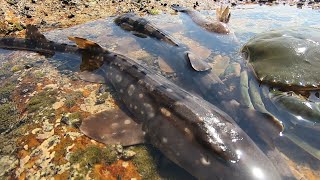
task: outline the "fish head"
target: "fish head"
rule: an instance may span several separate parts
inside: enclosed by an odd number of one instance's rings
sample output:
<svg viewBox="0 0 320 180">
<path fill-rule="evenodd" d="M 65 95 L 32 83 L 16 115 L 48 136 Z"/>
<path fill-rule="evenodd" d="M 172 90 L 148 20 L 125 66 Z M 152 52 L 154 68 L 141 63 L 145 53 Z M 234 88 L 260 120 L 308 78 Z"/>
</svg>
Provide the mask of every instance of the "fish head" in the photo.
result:
<svg viewBox="0 0 320 180">
<path fill-rule="evenodd" d="M 210 23 L 206 24 L 207 28 L 205 29 L 208 29 L 210 31 L 223 34 L 227 34 L 231 33 L 231 31 L 226 23 L 222 22 L 212 22 L 214 23 Z"/>
<path fill-rule="evenodd" d="M 197 98 L 191 97 L 185 99 L 177 102 L 170 107 L 160 107 L 160 114 L 146 125 L 145 130 L 149 140 L 164 153 L 167 157 L 199 179 L 281 179 L 279 173 L 269 159 L 265 155 L 246 134 L 237 125 L 229 116 L 216 107 Z"/>
</svg>

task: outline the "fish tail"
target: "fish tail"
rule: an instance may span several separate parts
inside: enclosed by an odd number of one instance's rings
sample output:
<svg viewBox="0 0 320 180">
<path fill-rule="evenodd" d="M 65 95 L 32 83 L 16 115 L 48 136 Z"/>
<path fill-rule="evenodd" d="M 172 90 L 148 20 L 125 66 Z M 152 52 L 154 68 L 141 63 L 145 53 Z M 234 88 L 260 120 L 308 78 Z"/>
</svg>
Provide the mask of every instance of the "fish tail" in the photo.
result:
<svg viewBox="0 0 320 180">
<path fill-rule="evenodd" d="M 223 7 L 224 6 L 220 6 L 220 7 L 216 9 L 216 15 L 217 19 L 219 22 L 228 23 L 230 19 L 231 15 L 230 11 L 229 6 Z"/>
</svg>

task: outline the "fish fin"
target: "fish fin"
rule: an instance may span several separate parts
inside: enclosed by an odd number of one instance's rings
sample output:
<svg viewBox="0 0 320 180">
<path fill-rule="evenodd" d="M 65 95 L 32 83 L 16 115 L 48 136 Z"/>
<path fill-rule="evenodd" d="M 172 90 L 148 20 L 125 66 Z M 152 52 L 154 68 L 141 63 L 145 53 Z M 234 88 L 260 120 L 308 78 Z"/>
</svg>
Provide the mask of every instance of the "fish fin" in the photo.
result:
<svg viewBox="0 0 320 180">
<path fill-rule="evenodd" d="M 76 43 L 79 48 L 82 49 L 88 49 L 97 51 L 102 50 L 104 49 L 101 46 L 95 42 L 88 40 L 84 38 L 78 37 L 69 36 L 68 39 Z"/>
<path fill-rule="evenodd" d="M 147 38 L 148 36 L 146 34 L 134 31 L 133 30 L 132 34 L 137 37 L 142 38 Z"/>
<path fill-rule="evenodd" d="M 174 71 L 167 63 L 163 58 L 159 57 L 158 60 L 158 64 L 161 70 L 162 71 L 166 73 L 174 73 Z"/>
<path fill-rule="evenodd" d="M 228 23 L 231 17 L 231 11 L 228 15 L 228 17 L 226 19 L 225 23 Z"/>
<path fill-rule="evenodd" d="M 212 69 L 210 65 L 203 60 L 200 59 L 196 57 L 196 55 L 190 52 L 187 52 L 187 56 L 186 58 L 189 62 L 192 68 L 196 71 L 201 71 L 199 72 L 206 71 L 207 71 Z"/>
<path fill-rule="evenodd" d="M 49 42 L 45 36 L 41 33 L 35 25 L 28 24 L 26 27 L 26 39 L 35 40 L 33 41 L 42 42 Z"/>
<path fill-rule="evenodd" d="M 179 12 L 184 12 L 188 10 L 186 7 L 179 6 L 178 4 L 175 4 L 171 5 L 171 8 L 176 11 Z"/>
<path fill-rule="evenodd" d="M 221 5 L 220 7 L 216 8 L 216 17 L 217 21 L 220 21 L 220 19 L 222 11 L 221 9 L 222 9 Z"/>
<path fill-rule="evenodd" d="M 228 19 L 228 18 L 230 14 L 229 6 L 227 6 L 223 11 L 221 15 L 222 21 L 221 22 L 227 23 Z"/>
<path fill-rule="evenodd" d="M 87 136 L 99 142 L 106 144 L 120 144 L 126 146 L 140 144 L 145 142 L 144 134 L 145 134 L 142 130 L 142 124 L 139 124 L 132 120 L 125 112 L 120 109 L 115 109 L 117 110 L 104 111 L 96 114 L 85 119 L 82 123 L 80 127 L 81 132 Z"/>
<path fill-rule="evenodd" d="M 228 23 L 230 19 L 231 15 L 230 11 L 229 6 L 226 6 L 225 8 L 221 6 L 220 7 L 216 9 L 216 17 L 219 22 Z"/>
</svg>

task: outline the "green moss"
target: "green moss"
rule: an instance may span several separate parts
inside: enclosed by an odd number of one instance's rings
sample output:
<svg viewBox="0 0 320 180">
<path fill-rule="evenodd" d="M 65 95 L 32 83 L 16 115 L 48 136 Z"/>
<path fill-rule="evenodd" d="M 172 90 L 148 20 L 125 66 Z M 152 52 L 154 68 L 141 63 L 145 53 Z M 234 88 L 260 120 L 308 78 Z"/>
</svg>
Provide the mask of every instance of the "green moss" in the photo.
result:
<svg viewBox="0 0 320 180">
<path fill-rule="evenodd" d="M 68 118 L 73 119 L 82 119 L 81 114 L 78 112 L 74 112 L 76 113 L 71 113 L 68 117 Z"/>
<path fill-rule="evenodd" d="M 10 63 L 5 63 L 2 65 L 3 69 L 4 69 L 8 70 L 10 67 L 11 66 Z"/>
<path fill-rule="evenodd" d="M 83 97 L 82 93 L 80 91 L 76 91 L 74 92 L 70 94 L 69 93 L 67 97 L 66 95 L 66 99 L 64 103 L 66 107 L 70 108 L 74 106 L 76 104 L 77 100 L 78 100 Z"/>
<path fill-rule="evenodd" d="M 77 102 L 73 99 L 66 99 L 65 103 L 64 101 L 65 106 L 69 108 L 73 107 L 76 103 Z"/>
<path fill-rule="evenodd" d="M 30 99 L 26 107 L 29 112 L 34 112 L 38 111 L 42 108 L 51 108 L 53 103 L 55 103 L 56 99 L 55 95 L 56 93 L 56 91 L 51 90 L 47 90 L 39 93 Z"/>
<path fill-rule="evenodd" d="M 54 119 L 55 115 L 55 110 L 50 108 L 51 109 L 46 108 L 48 109 L 44 109 L 35 114 L 32 119 L 34 120 L 32 121 L 39 122 L 44 118 L 51 120 Z"/>
<path fill-rule="evenodd" d="M 154 15 L 156 15 L 160 13 L 160 11 L 156 9 L 151 9 L 150 11 L 149 9 L 149 14 Z"/>
<path fill-rule="evenodd" d="M 112 95 L 108 92 L 107 92 L 103 93 L 103 94 L 99 96 L 99 98 L 105 100 L 107 99 Z"/>
<path fill-rule="evenodd" d="M 14 29 L 18 31 L 20 31 L 24 29 L 22 25 L 19 23 L 14 23 L 13 26 Z"/>
<path fill-rule="evenodd" d="M 41 71 L 39 70 L 34 72 L 34 76 L 37 78 L 41 78 L 45 76 L 45 74 Z"/>
<path fill-rule="evenodd" d="M 89 168 L 94 166 L 95 164 L 102 163 L 110 164 L 116 161 L 117 159 L 117 154 L 115 150 L 110 146 L 109 146 L 105 148 L 100 148 L 96 146 L 90 146 L 86 148 L 87 149 L 77 151 L 72 154 L 70 158 L 70 162 L 74 164 L 76 163 L 80 164 L 80 167 L 83 167 L 87 169 L 88 170 Z"/>
<path fill-rule="evenodd" d="M 79 128 L 81 124 L 82 120 L 82 117 L 80 113 L 78 112 L 74 112 L 76 113 L 72 113 L 68 115 L 67 120 L 66 118 L 63 122 L 68 125 L 75 128 Z"/>
<path fill-rule="evenodd" d="M 5 84 L 4 86 L 0 88 L 0 100 L 4 98 L 8 98 L 6 99 L 10 100 L 10 97 L 12 92 L 15 88 L 15 86 L 16 85 L 9 83 Z"/>
<path fill-rule="evenodd" d="M 104 162 L 107 164 L 111 164 L 118 160 L 118 155 L 114 148 L 110 147 L 112 146 L 108 146 L 102 150 L 103 158 L 104 158 Z"/>
<path fill-rule="evenodd" d="M 0 105 L 0 131 L 6 130 L 18 123 L 18 113 L 14 104 L 15 103 L 8 103 Z"/>
<path fill-rule="evenodd" d="M 135 146 L 132 150 L 137 153 L 136 154 L 133 159 L 133 162 L 137 168 L 139 173 L 141 174 L 143 179 L 161 179 L 159 173 L 157 169 L 157 165 L 159 161 L 159 156 L 157 156 L 157 153 L 155 149 L 146 146 L 140 145 L 139 146 Z"/>
<path fill-rule="evenodd" d="M 14 65 L 11 69 L 12 72 L 16 72 L 22 70 L 23 68 L 23 66 L 18 65 Z"/>
</svg>

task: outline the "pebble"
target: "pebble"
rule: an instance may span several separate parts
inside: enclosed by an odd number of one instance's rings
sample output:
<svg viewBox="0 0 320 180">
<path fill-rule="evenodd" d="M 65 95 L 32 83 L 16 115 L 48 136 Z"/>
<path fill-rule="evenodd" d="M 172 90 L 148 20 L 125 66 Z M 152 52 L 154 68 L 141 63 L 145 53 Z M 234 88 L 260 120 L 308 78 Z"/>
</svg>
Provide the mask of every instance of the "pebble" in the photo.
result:
<svg viewBox="0 0 320 180">
<path fill-rule="evenodd" d="M 123 152 L 123 156 L 121 157 L 125 160 L 128 160 L 132 158 L 136 155 L 136 152 L 135 152 L 131 150 L 127 150 Z"/>
<path fill-rule="evenodd" d="M 30 89 L 25 88 L 27 89 L 23 89 L 22 92 L 24 94 L 25 94 L 30 91 L 28 90 Z"/>
<path fill-rule="evenodd" d="M 127 162 L 123 162 L 122 165 L 122 167 L 126 168 L 127 166 L 128 168 L 129 163 Z"/>
<path fill-rule="evenodd" d="M 117 152 L 119 153 L 123 153 L 123 146 L 119 144 L 118 143 L 115 147 Z"/>
<path fill-rule="evenodd" d="M 76 16 L 74 14 L 70 14 L 66 17 L 70 18 L 74 18 Z"/>
<path fill-rule="evenodd" d="M 103 99 L 98 98 L 96 101 L 95 105 L 97 105 L 105 103 L 105 100 Z"/>
</svg>

